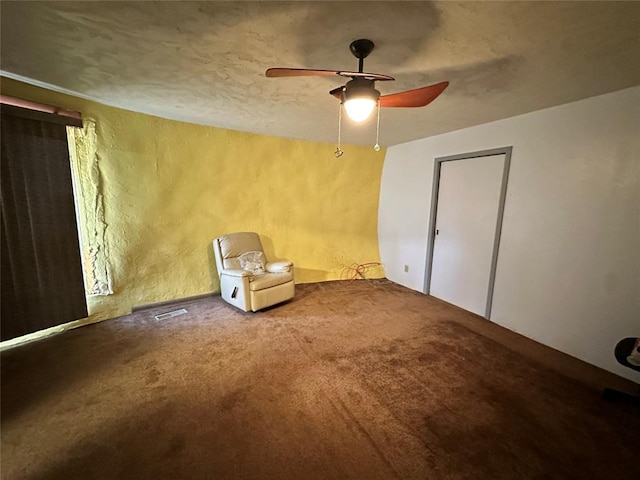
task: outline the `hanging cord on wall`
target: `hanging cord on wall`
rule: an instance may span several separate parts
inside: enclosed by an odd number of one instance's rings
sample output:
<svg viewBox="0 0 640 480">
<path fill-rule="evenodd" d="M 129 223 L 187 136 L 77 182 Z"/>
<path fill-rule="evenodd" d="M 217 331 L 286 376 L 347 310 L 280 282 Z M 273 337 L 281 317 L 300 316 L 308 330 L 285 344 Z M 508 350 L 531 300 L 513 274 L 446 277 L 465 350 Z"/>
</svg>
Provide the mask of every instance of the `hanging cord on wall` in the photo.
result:
<svg viewBox="0 0 640 480">
<path fill-rule="evenodd" d="M 379 140 L 380 122 L 380 102 L 378 99 L 377 104 L 377 118 L 376 139 L 376 144 L 374 145 L 374 149 L 377 153 L 381 148 L 379 144 Z"/>
<path fill-rule="evenodd" d="M 339 106 L 339 115 L 338 128 L 337 147 L 334 153 L 334 157 L 338 158 L 342 156 L 344 152 L 341 149 L 341 129 L 342 107 L 342 101 Z"/>
<path fill-rule="evenodd" d="M 369 262 L 360 264 L 355 263 L 350 266 L 343 269 L 341 276 L 342 279 L 346 279 L 352 281 L 359 279 L 364 279 L 366 278 L 365 274 L 369 268 L 380 266 L 383 265 L 379 262 Z"/>
</svg>

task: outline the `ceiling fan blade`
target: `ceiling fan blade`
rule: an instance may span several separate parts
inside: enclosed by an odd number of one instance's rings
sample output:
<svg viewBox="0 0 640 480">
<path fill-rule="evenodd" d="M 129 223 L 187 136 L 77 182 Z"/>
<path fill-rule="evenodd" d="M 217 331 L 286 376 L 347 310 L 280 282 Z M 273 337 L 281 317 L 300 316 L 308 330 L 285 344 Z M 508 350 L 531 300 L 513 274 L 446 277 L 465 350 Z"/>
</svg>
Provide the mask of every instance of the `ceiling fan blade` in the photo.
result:
<svg viewBox="0 0 640 480">
<path fill-rule="evenodd" d="M 359 77 L 365 78 L 370 80 L 385 81 L 394 80 L 394 78 L 387 75 L 374 73 L 345 71 L 325 70 L 290 68 L 268 68 L 265 73 L 266 77 L 274 78 L 279 77 L 304 76 L 333 76 L 335 75 L 354 78 Z"/>
<path fill-rule="evenodd" d="M 446 81 L 440 83 L 394 94 L 385 95 L 381 96 L 379 101 L 381 107 L 419 107 L 426 106 L 438 97 L 448 86 L 450 82 Z"/>
<path fill-rule="evenodd" d="M 272 78 L 279 77 L 304 76 L 330 76 L 339 75 L 339 71 L 329 70 L 299 69 L 300 68 L 270 68 L 266 70 L 265 75 Z"/>
<path fill-rule="evenodd" d="M 353 78 L 358 77 L 365 78 L 369 80 L 382 81 L 391 81 L 396 79 L 390 76 L 381 74 L 364 72 L 340 71 L 338 71 L 337 74 L 344 77 L 351 77 Z"/>
</svg>

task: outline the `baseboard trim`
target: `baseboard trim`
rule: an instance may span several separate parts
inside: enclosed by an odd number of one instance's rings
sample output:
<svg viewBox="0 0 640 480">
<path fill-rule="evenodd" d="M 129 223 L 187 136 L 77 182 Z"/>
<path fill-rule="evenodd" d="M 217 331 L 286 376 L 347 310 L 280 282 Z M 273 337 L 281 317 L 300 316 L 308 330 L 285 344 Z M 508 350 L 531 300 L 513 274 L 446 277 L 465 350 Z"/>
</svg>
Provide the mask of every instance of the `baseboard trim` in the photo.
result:
<svg viewBox="0 0 640 480">
<path fill-rule="evenodd" d="M 184 303 L 189 303 L 219 295 L 219 293 L 212 293 L 208 293 L 194 296 L 154 303 L 137 306 L 132 307 L 131 313 L 136 313 L 145 310 L 158 308 L 160 307 L 171 306 Z"/>
</svg>

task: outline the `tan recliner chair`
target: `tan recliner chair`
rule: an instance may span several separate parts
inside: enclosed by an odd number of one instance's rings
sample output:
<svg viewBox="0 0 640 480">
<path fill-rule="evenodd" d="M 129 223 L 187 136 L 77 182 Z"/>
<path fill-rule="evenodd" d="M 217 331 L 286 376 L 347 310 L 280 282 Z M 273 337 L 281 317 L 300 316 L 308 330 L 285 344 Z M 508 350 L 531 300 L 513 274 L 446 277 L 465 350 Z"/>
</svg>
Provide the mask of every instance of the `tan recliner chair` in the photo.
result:
<svg viewBox="0 0 640 480">
<path fill-rule="evenodd" d="M 255 251 L 264 253 L 260 239 L 257 233 L 249 232 L 242 232 L 224 235 L 217 238 L 213 241 L 213 248 L 220 281 L 222 299 L 244 311 L 256 311 L 293 298 L 295 293 L 293 270 L 293 265 L 291 261 L 266 262 L 265 273 L 256 275 L 249 271 L 243 269 L 239 258 L 242 254 Z"/>
</svg>

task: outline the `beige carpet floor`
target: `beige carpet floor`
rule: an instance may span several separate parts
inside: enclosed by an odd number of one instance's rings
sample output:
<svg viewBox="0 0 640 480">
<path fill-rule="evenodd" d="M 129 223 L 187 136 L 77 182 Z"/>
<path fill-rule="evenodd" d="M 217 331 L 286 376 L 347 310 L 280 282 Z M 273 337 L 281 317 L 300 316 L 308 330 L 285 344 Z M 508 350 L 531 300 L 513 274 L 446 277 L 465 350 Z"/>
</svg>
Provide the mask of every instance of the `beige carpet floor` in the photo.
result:
<svg viewBox="0 0 640 480">
<path fill-rule="evenodd" d="M 299 284 L 295 300 L 256 314 L 241 313 L 215 297 L 185 304 L 148 310 L 71 331 L 1 353 L 2 478 L 6 480 L 139 479 L 601 479 L 632 480 L 640 470 L 640 413 L 635 405 L 601 400 L 602 386 L 632 387 L 627 381 L 524 338 L 462 310 L 384 280 Z M 154 314 L 185 307 L 189 313 L 165 321 L 154 320 Z"/>
</svg>

